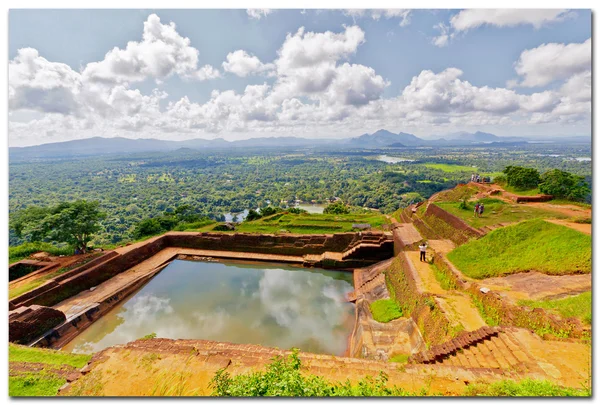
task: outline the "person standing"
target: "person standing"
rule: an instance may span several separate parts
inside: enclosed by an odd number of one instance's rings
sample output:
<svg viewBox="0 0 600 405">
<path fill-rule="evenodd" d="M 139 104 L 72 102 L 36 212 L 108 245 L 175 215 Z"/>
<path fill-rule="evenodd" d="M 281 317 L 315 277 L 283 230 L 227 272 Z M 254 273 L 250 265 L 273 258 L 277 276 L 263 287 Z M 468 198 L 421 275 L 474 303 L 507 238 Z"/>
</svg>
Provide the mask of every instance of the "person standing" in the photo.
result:
<svg viewBox="0 0 600 405">
<path fill-rule="evenodd" d="M 479 217 L 482 217 L 484 210 L 484 204 L 482 204 L 484 203 L 480 204 L 479 209 Z"/>
<path fill-rule="evenodd" d="M 426 262 L 426 254 L 427 244 L 424 240 L 419 246 L 420 254 L 420 261 L 422 262 Z"/>
<path fill-rule="evenodd" d="M 480 204 L 478 203 L 476 203 L 474 210 L 474 216 L 477 217 L 479 213 L 479 208 Z"/>
</svg>

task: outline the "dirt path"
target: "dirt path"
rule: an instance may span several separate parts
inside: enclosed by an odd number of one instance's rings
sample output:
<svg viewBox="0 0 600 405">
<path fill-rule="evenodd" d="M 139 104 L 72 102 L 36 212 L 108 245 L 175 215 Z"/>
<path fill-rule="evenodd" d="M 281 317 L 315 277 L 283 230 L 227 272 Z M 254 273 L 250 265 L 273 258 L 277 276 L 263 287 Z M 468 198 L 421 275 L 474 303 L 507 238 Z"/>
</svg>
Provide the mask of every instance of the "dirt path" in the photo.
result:
<svg viewBox="0 0 600 405">
<path fill-rule="evenodd" d="M 406 251 L 406 254 L 411 261 L 419 276 L 421 280 L 424 290 L 433 294 L 440 295 L 446 295 L 447 291 L 442 288 L 439 283 L 436 279 L 434 274 L 431 268 L 429 263 L 419 261 L 419 251 Z"/>
<path fill-rule="evenodd" d="M 539 300 L 551 298 L 557 298 L 581 293 L 586 291 L 590 291 L 592 287 L 592 274 L 552 276 L 536 272 L 528 272 L 513 274 L 502 277 L 496 277 L 476 281 L 480 286 L 489 288 L 508 298 L 515 303 L 519 300 Z"/>
<path fill-rule="evenodd" d="M 591 208 L 584 208 L 579 206 L 573 205 L 552 204 L 552 202 L 529 202 L 527 203 L 520 203 L 520 204 L 558 213 L 571 217 L 591 217 L 592 212 Z"/>
<path fill-rule="evenodd" d="M 467 331 L 475 330 L 487 324 L 481 317 L 478 311 L 472 302 L 469 296 L 457 290 L 444 290 L 435 277 L 434 272 L 429 263 L 419 261 L 419 252 L 407 251 L 406 254 L 411 261 L 420 279 L 423 290 L 436 296 L 436 300 L 450 321 L 454 325 L 461 325 Z M 442 246 L 447 247 L 447 244 L 441 244 Z"/>
<path fill-rule="evenodd" d="M 592 224 L 577 223 L 564 220 L 552 219 L 544 219 L 548 222 L 554 223 L 554 224 L 566 226 L 573 229 L 586 234 L 591 235 L 592 231 Z"/>
</svg>

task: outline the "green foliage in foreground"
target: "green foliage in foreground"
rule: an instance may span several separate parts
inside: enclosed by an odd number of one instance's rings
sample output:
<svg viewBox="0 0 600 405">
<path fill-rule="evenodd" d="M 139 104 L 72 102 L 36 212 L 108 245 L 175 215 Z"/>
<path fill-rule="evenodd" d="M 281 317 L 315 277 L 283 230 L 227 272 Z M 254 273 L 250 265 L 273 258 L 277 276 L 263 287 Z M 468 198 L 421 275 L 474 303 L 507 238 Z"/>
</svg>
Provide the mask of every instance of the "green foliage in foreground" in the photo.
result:
<svg viewBox="0 0 600 405">
<path fill-rule="evenodd" d="M 457 285 L 453 278 L 450 277 L 447 273 L 443 271 L 435 264 L 430 264 L 430 268 L 432 269 L 436 279 L 440 284 L 441 287 L 445 290 L 453 290 L 457 289 Z"/>
<path fill-rule="evenodd" d="M 9 343 L 9 362 L 29 362 L 42 363 L 52 365 L 69 365 L 78 368 L 84 367 L 91 358 L 91 355 L 77 354 L 73 354 L 55 350 L 28 347 Z"/>
<path fill-rule="evenodd" d="M 56 396 L 60 387 L 66 383 L 66 379 L 62 378 L 50 373 L 45 373 L 28 373 L 17 376 L 9 376 L 9 396 L 14 397 L 35 396 Z"/>
<path fill-rule="evenodd" d="M 460 246 L 449 253 L 448 257 L 460 271 L 469 277 L 480 279 L 527 271 L 536 271 L 553 275 L 584 273 L 591 273 L 591 236 L 563 226 L 537 219 L 494 230 L 483 237 Z"/>
<path fill-rule="evenodd" d="M 538 301 L 530 300 L 520 300 L 518 304 L 534 308 L 541 308 L 557 312 L 564 318 L 575 317 L 580 319 L 589 324 L 591 324 L 592 316 L 592 293 L 590 291 L 574 296 L 560 299 L 550 300 L 542 300 Z"/>
<path fill-rule="evenodd" d="M 348 207 L 341 201 L 337 201 L 331 204 L 330 204 L 326 207 L 325 208 L 323 212 L 325 214 L 348 214 L 350 211 Z"/>
<path fill-rule="evenodd" d="M 379 322 L 386 323 L 392 320 L 402 317 L 403 315 L 402 309 L 398 307 L 397 303 L 391 299 L 382 299 L 375 301 L 370 304 L 370 309 L 374 319 Z"/>
<path fill-rule="evenodd" d="M 563 388 L 549 381 L 541 380 L 525 379 L 519 382 L 509 380 L 505 380 L 489 384 L 474 384 L 467 387 L 465 394 L 469 396 L 488 396 L 492 397 L 507 396 L 520 396 L 531 397 L 554 396 L 591 396 L 591 389 L 583 389 Z"/>
<path fill-rule="evenodd" d="M 376 378 L 367 377 L 353 386 L 348 380 L 344 383 L 333 383 L 319 376 L 301 373 L 301 362 L 298 356 L 298 350 L 296 349 L 286 358 L 279 356 L 275 357 L 264 372 L 261 371 L 238 375 L 233 377 L 223 369 L 217 371 L 211 383 L 213 390 L 212 396 L 240 397 L 253 396 L 315 397 L 344 396 L 402 396 L 427 395 L 426 391 L 416 394 L 408 392 L 400 388 L 387 386 L 387 375 L 382 373 Z"/>
<path fill-rule="evenodd" d="M 28 242 L 18 246 L 9 247 L 9 263 L 13 263 L 26 258 L 32 254 L 42 251 L 47 252 L 53 256 L 68 255 L 73 254 L 73 249 L 70 247 L 60 247 L 50 243 L 40 242 Z"/>
</svg>

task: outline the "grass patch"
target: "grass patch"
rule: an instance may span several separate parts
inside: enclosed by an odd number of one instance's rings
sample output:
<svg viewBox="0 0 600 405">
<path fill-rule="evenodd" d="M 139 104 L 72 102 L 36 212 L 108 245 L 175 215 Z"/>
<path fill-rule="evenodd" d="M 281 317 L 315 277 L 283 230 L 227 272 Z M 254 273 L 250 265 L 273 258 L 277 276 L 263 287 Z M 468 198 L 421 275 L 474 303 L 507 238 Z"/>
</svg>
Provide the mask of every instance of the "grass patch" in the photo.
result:
<svg viewBox="0 0 600 405">
<path fill-rule="evenodd" d="M 592 218 L 590 217 L 577 217 L 573 219 L 572 222 L 576 223 L 585 224 L 592 224 Z"/>
<path fill-rule="evenodd" d="M 390 363 L 391 362 L 402 363 L 407 363 L 410 356 L 409 354 L 397 354 L 389 358 Z"/>
<path fill-rule="evenodd" d="M 452 173 L 463 172 L 467 172 L 471 173 L 478 170 L 476 168 L 471 166 L 459 165 L 440 163 L 425 163 L 424 166 L 431 169 L 441 170 L 442 171 Z"/>
<path fill-rule="evenodd" d="M 484 198 L 477 201 L 472 201 L 466 202 L 466 208 L 461 208 L 461 202 L 436 202 L 435 204 L 446 211 L 460 218 L 476 229 L 484 226 L 510 222 L 518 222 L 531 219 L 540 218 L 566 218 L 565 216 L 558 213 L 528 206 L 507 203 L 501 200 L 493 198 Z M 474 207 L 477 202 L 484 204 L 484 212 L 482 218 L 474 216 Z"/>
<path fill-rule="evenodd" d="M 77 368 L 80 368 L 87 364 L 91 357 L 91 355 L 78 354 L 73 354 L 55 350 L 28 347 L 9 343 L 9 362 L 33 362 L 54 365 L 70 365 Z"/>
<path fill-rule="evenodd" d="M 459 270 L 469 277 L 480 279 L 527 271 L 538 271 L 546 274 L 557 275 L 591 273 L 591 236 L 564 226 L 550 223 L 537 219 L 494 230 L 480 239 L 469 242 L 451 251 L 447 256 Z"/>
<path fill-rule="evenodd" d="M 473 302 L 486 324 L 490 326 L 498 326 L 500 323 L 501 317 L 495 308 L 486 306 L 484 304 L 482 301 L 472 294 L 470 294 Z"/>
<path fill-rule="evenodd" d="M 375 301 L 370 304 L 370 309 L 374 319 L 378 322 L 386 323 L 403 316 L 402 309 L 398 306 L 394 300 L 390 299 L 382 299 Z"/>
<path fill-rule="evenodd" d="M 431 268 L 434 274 L 436 279 L 440 284 L 441 287 L 445 290 L 454 290 L 458 288 L 454 280 L 445 272 L 439 269 L 439 267 L 435 264 L 430 264 L 430 268 Z"/>
<path fill-rule="evenodd" d="M 475 187 L 467 186 L 457 186 L 455 188 L 441 192 L 437 195 L 436 201 L 445 202 L 455 202 L 457 203 L 465 199 L 469 199 L 479 191 Z"/>
<path fill-rule="evenodd" d="M 530 300 L 521 300 L 517 303 L 520 305 L 527 306 L 533 308 L 542 308 L 557 313 L 565 318 L 575 317 L 580 319 L 587 324 L 591 324 L 592 316 L 592 294 L 591 291 L 574 296 L 560 299 L 550 300 L 542 300 L 538 301 Z"/>
<path fill-rule="evenodd" d="M 536 187 L 536 188 L 524 190 L 518 189 L 514 187 L 506 185 L 503 186 L 503 187 L 505 191 L 514 194 L 521 196 L 534 196 L 544 194 L 540 192 L 539 188 Z"/>
<path fill-rule="evenodd" d="M 505 380 L 496 382 L 489 384 L 472 384 L 466 388 L 465 395 L 470 396 L 478 396 L 501 397 L 505 396 L 516 397 L 536 397 L 559 396 L 591 396 L 591 389 L 582 389 L 564 388 L 554 383 L 544 380 L 525 379 L 518 382 L 511 380 Z"/>
<path fill-rule="evenodd" d="M 383 224 L 389 223 L 389 221 L 384 215 L 371 213 L 365 214 L 348 214 L 344 215 L 328 214 L 306 214 L 277 214 L 274 216 L 263 218 L 253 221 L 246 221 L 239 224 L 235 227 L 237 232 L 259 233 L 279 233 L 283 230 L 293 233 L 300 234 L 328 234 L 349 232 L 353 232 L 352 225 L 358 223 L 367 223 L 371 225 L 373 229 L 381 229 Z"/>
<path fill-rule="evenodd" d="M 54 256 L 67 255 L 73 254 L 73 249 L 70 247 L 59 247 L 49 243 L 41 242 L 28 242 L 18 246 L 9 247 L 9 263 L 13 263 L 24 259 L 37 252 L 46 252 Z"/>
<path fill-rule="evenodd" d="M 36 396 L 56 396 L 60 387 L 66 383 L 66 379 L 58 377 L 52 374 L 51 373 L 40 373 L 27 373 L 23 375 L 15 376 L 9 376 L 9 396 L 13 397 Z"/>
</svg>

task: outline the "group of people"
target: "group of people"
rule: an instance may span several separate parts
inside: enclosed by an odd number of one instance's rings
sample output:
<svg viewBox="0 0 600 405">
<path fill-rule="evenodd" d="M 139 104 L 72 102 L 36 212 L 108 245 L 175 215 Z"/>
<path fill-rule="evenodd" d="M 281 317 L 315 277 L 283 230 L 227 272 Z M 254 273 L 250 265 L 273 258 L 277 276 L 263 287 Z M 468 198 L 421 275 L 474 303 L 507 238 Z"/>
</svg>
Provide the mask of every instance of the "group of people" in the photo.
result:
<svg viewBox="0 0 600 405">
<path fill-rule="evenodd" d="M 484 209 L 484 205 L 485 204 L 477 202 L 474 209 L 474 216 L 476 217 L 480 217 L 483 215 Z"/>
<path fill-rule="evenodd" d="M 472 174 L 471 177 L 471 182 L 475 182 L 480 183 L 482 179 L 480 175 L 478 174 Z"/>
</svg>

